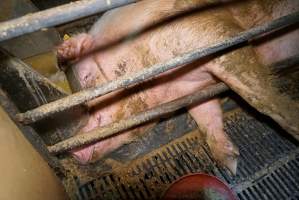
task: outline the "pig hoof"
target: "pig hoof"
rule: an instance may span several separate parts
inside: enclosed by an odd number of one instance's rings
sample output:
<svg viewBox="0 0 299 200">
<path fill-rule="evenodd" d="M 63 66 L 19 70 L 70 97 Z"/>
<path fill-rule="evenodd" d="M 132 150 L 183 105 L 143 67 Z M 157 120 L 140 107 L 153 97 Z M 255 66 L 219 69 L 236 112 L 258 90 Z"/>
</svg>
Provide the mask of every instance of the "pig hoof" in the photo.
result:
<svg viewBox="0 0 299 200">
<path fill-rule="evenodd" d="M 93 37 L 91 35 L 84 33 L 83 33 L 69 39 L 65 41 L 59 46 L 57 48 L 57 56 L 60 62 L 63 62 L 72 59 L 78 58 L 86 54 L 91 50 L 94 43 Z"/>
<path fill-rule="evenodd" d="M 57 48 L 57 56 L 60 61 L 64 61 L 70 59 L 68 58 L 72 58 L 75 57 L 76 53 L 75 55 L 75 49 L 76 49 L 73 39 L 70 39 L 66 41 L 58 47 Z"/>
<path fill-rule="evenodd" d="M 237 166 L 238 160 L 237 162 L 237 157 L 231 156 L 227 156 L 224 160 L 220 161 L 219 162 L 228 170 L 234 175 L 236 175 L 237 170 Z"/>
<path fill-rule="evenodd" d="M 213 144 L 209 143 L 211 144 L 208 143 L 210 149 L 213 157 L 221 166 L 227 169 L 234 175 L 236 175 L 237 169 L 237 162 L 239 154 L 239 150 L 238 149 L 233 143 L 229 141 L 223 142 L 224 141 L 218 142 L 214 141 L 214 143 Z"/>
</svg>

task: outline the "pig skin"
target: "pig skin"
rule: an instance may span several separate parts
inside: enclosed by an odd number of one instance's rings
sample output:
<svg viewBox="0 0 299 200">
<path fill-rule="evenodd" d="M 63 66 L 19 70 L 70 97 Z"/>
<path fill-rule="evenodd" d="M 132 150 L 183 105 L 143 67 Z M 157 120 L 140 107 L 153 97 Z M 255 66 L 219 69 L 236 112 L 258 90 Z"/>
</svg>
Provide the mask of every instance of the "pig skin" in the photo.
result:
<svg viewBox="0 0 299 200">
<path fill-rule="evenodd" d="M 180 18 L 158 27 L 153 28 L 137 36 L 132 36 L 135 32 L 164 18 L 193 6 L 204 5 L 207 1 L 177 1 L 173 0 L 161 1 L 145 0 L 134 4 L 107 12 L 93 27 L 90 32 L 78 35 L 63 43 L 58 49 L 59 59 L 66 59 L 81 58 L 73 67 L 83 88 L 86 88 L 112 80 L 124 75 L 133 73 L 151 65 L 166 61 L 180 54 L 185 53 L 196 48 L 204 47 L 234 35 L 245 29 L 287 13 L 267 15 L 264 8 L 266 1 L 253 1 L 235 6 L 209 8 Z M 270 70 L 262 64 L 268 64 L 272 58 L 263 49 L 280 46 L 283 40 L 266 42 L 266 43 L 240 48 L 222 55 L 217 55 L 165 73 L 157 79 L 148 82 L 141 87 L 135 87 L 127 91 L 118 91 L 96 99 L 88 103 L 91 109 L 90 120 L 81 132 L 86 132 L 96 127 L 103 126 L 124 117 L 129 116 L 144 109 L 178 98 L 217 82 L 216 77 L 225 82 L 248 102 L 262 112 L 269 115 L 298 139 L 298 124 L 294 121 L 299 117 L 298 112 L 290 110 L 290 106 L 298 106 L 287 97 L 279 94 L 271 84 L 273 77 L 269 76 Z M 201 104 L 193 106 L 187 109 L 197 123 L 199 127 L 205 134 L 207 143 L 215 160 L 221 165 L 227 168 L 232 172 L 236 173 L 238 151 L 237 147 L 232 143 L 223 129 L 222 114 L 218 100 L 214 99 Z M 136 136 L 145 132 L 146 127 L 141 127 L 100 142 L 85 148 L 73 151 L 73 155 L 82 163 L 87 163 L 93 160 L 97 160 L 125 143 L 132 141 Z M 240 11 L 245 8 L 250 8 L 254 11 L 257 6 L 261 11 L 261 16 L 256 16 L 253 24 L 250 13 L 245 16 L 240 15 Z M 101 48 L 108 44 L 130 34 L 129 39 L 108 48 Z M 102 50 L 83 57 L 87 53 L 98 48 Z M 276 7 L 280 2 L 270 6 L 272 10 L 280 10 Z M 292 35 L 297 34 L 295 29 Z M 279 51 L 275 56 L 280 56 Z M 297 46 L 293 44 L 295 51 Z"/>
</svg>

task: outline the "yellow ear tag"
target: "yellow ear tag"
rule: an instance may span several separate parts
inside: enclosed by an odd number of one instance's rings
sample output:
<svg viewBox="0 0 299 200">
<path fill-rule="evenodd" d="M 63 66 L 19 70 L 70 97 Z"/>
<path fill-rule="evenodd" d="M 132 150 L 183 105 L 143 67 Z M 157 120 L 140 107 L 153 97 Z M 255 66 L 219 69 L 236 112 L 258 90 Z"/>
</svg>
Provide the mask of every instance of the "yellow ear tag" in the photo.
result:
<svg viewBox="0 0 299 200">
<path fill-rule="evenodd" d="M 65 41 L 71 38 L 70 37 L 68 34 L 67 35 L 66 33 L 63 37 L 64 42 Z"/>
</svg>

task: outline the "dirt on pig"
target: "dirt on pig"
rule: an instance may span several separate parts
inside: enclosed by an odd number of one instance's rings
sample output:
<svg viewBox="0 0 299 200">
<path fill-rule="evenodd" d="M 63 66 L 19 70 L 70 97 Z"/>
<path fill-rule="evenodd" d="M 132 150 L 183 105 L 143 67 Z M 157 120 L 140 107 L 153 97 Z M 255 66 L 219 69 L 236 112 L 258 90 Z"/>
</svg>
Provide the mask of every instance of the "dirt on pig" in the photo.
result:
<svg viewBox="0 0 299 200">
<path fill-rule="evenodd" d="M 120 77 L 126 74 L 126 61 L 120 61 L 122 62 L 118 63 L 118 69 L 117 69 L 114 71 L 116 75 L 116 76 Z"/>
<path fill-rule="evenodd" d="M 261 51 L 258 46 L 239 47 L 207 59 L 205 63 L 193 63 L 187 66 L 181 71 L 172 74 L 169 79 L 164 79 L 165 74 L 161 75 L 159 80 L 146 89 L 147 85 L 143 85 L 144 92 L 135 92 L 142 98 L 135 98 L 133 93 L 120 93 L 126 96 L 116 96 L 117 102 L 100 102 L 101 106 L 96 111 L 109 117 L 109 122 L 129 116 L 142 109 L 172 100 L 201 89 L 220 80 L 225 82 L 235 91 L 261 112 L 271 116 L 296 137 L 296 124 L 297 114 L 290 108 L 294 103 L 287 97 L 283 97 L 273 89 L 270 83 L 272 78 L 268 70 L 259 59 L 258 55 L 265 58 L 269 53 L 268 48 L 272 51 L 279 50 L 273 53 L 272 59 L 279 57 L 285 50 L 281 48 L 275 48 L 281 46 L 279 42 L 265 47 Z M 176 56 L 198 48 L 202 48 L 236 35 L 244 30 L 244 26 L 252 26 L 264 20 L 268 21 L 274 17 L 266 12 L 276 9 L 277 5 L 267 5 L 253 0 L 251 5 L 244 4 L 239 7 L 212 7 L 195 12 L 191 12 L 180 18 L 149 30 L 139 35 L 130 35 L 130 39 L 108 49 L 100 51 L 94 54 L 92 59 L 85 58 L 75 66 L 83 78 L 87 73 L 97 80 L 97 73 L 105 75 L 111 80 L 136 72 L 153 64 L 164 62 Z M 82 35 L 76 40 L 71 40 L 69 46 L 80 47 L 83 36 L 88 41 L 92 37 L 101 47 L 102 41 L 117 39 L 131 29 L 140 33 L 140 28 L 145 27 L 143 23 L 155 24 L 160 18 L 179 12 L 187 7 L 209 2 L 204 0 L 200 1 L 153 1 L 149 0 L 139 2 L 107 13 L 95 24 L 90 34 Z M 207 141 L 213 141 L 215 145 L 210 150 L 216 152 L 214 156 L 222 165 L 226 165 L 234 171 L 236 167 L 237 148 L 231 142 L 223 130 L 222 114 L 218 101 L 212 100 L 188 109 L 201 129 L 206 131 Z M 107 148 L 115 143 L 130 141 L 131 135 L 123 140 L 112 138 Z M 68 55 L 78 55 L 78 52 L 70 52 L 72 48 L 59 51 Z M 240 14 L 244 5 L 251 6 L 247 14 Z M 261 15 L 254 14 L 255 9 L 262 11 Z M 119 21 L 119 18 L 129 21 L 125 24 Z M 226 159 L 234 161 L 231 166 Z M 270 6 L 264 10 L 263 6 Z M 96 152 L 99 156 L 102 152 Z M 256 20 L 251 24 L 251 20 Z M 168 71 L 166 75 L 172 73 Z M 103 82 L 99 80 L 98 84 Z"/>
<path fill-rule="evenodd" d="M 157 59 L 153 56 L 148 56 L 151 55 L 149 47 L 147 47 L 143 45 L 137 45 L 135 47 L 137 53 L 138 51 L 137 55 L 139 55 L 139 57 L 143 66 L 146 67 L 151 67 L 153 65 L 158 63 L 158 59 Z"/>
</svg>

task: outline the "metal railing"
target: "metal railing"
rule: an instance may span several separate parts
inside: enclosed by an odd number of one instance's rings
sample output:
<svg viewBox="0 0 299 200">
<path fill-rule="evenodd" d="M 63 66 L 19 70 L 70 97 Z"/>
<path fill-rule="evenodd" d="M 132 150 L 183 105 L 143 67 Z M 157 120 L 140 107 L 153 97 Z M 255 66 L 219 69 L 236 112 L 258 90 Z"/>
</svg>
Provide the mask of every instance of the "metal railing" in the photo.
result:
<svg viewBox="0 0 299 200">
<path fill-rule="evenodd" d="M 42 11 L 31 14 L 28 14 L 19 18 L 0 23 L 0 42 L 6 40 L 42 29 L 55 26 L 61 24 L 102 12 L 121 6 L 131 3 L 135 2 L 137 0 L 82 0 L 80 1 L 74 2 Z"/>
<path fill-rule="evenodd" d="M 25 124 L 33 123 L 56 113 L 61 112 L 111 92 L 134 85 L 139 84 L 160 74 L 170 70 L 190 63 L 201 58 L 211 55 L 229 48 L 246 42 L 258 36 L 266 33 L 275 31 L 299 22 L 299 11 L 260 26 L 250 29 L 230 38 L 205 48 L 196 49 L 190 52 L 172 59 L 164 63 L 160 63 L 144 69 L 132 75 L 128 75 L 116 80 L 84 90 L 26 112 L 17 114 L 16 119 Z M 49 147 L 49 151 L 55 154 L 95 142 L 112 136 L 117 133 L 141 124 L 160 116 L 197 102 L 206 100 L 230 89 L 223 82 L 215 85 L 165 104 L 160 105 L 156 107 L 133 116 L 94 130 L 87 134 L 74 136 L 53 146 Z M 84 0 L 81 1 L 39 12 L 16 19 L 5 22 L 0 24 L 0 41 L 38 30 L 42 28 L 53 26 L 110 9 L 119 6 L 134 2 L 129 0 Z"/>
<path fill-rule="evenodd" d="M 258 36 L 293 24 L 299 21 L 299 12 L 296 12 L 260 26 L 250 29 L 239 34 L 234 37 L 230 38 L 205 48 L 196 49 L 190 52 L 174 58 L 164 63 L 157 64 L 150 67 L 146 67 L 142 70 L 132 75 L 123 76 L 122 78 L 100 85 L 78 92 L 61 99 L 41 106 L 32 110 L 17 115 L 17 120 L 25 124 L 29 124 L 37 121 L 54 114 L 84 103 L 93 99 L 112 92 L 120 89 L 129 87 L 131 85 L 139 84 L 160 74 L 183 65 L 188 64 L 199 59 L 216 53 L 245 42 Z"/>
</svg>

